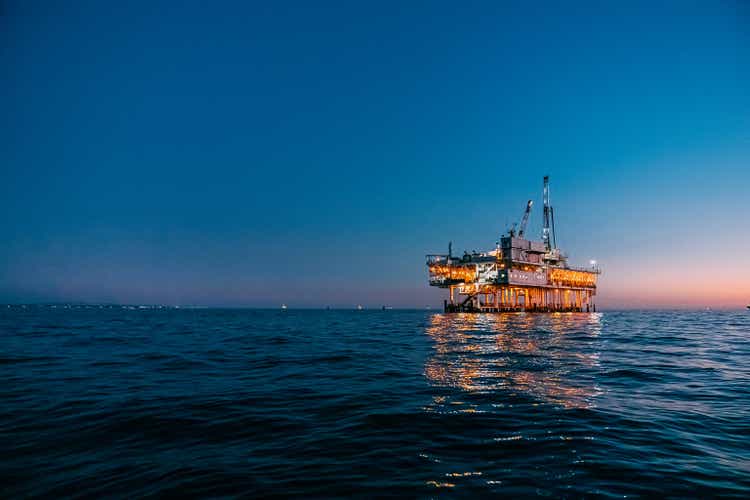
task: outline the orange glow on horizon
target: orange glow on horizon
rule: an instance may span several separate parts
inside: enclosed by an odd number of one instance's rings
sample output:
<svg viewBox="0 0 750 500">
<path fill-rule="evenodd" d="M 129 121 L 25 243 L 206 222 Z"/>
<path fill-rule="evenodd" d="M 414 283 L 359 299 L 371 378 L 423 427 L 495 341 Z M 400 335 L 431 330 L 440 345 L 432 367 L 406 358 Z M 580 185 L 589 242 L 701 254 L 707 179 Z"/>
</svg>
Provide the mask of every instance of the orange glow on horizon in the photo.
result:
<svg viewBox="0 0 750 500">
<path fill-rule="evenodd" d="M 670 262 L 662 266 L 636 266 L 630 269 L 620 265 L 607 266 L 600 279 L 598 290 L 598 302 L 602 307 L 627 309 L 632 308 L 743 308 L 750 303 L 750 266 L 745 264 L 735 267 L 729 266 L 722 262 L 708 263 L 701 266 L 683 266 L 675 262 Z"/>
</svg>

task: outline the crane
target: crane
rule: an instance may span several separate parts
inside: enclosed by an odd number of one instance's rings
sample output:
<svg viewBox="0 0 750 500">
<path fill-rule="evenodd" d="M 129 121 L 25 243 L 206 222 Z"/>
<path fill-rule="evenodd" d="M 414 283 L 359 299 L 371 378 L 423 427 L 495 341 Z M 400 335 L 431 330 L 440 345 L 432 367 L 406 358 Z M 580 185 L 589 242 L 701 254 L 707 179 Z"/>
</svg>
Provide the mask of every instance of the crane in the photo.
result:
<svg viewBox="0 0 750 500">
<path fill-rule="evenodd" d="M 518 233 L 518 237 L 523 238 L 529 218 L 533 202 L 532 200 L 528 200 L 526 208 L 521 222 L 519 228 Z"/>
</svg>

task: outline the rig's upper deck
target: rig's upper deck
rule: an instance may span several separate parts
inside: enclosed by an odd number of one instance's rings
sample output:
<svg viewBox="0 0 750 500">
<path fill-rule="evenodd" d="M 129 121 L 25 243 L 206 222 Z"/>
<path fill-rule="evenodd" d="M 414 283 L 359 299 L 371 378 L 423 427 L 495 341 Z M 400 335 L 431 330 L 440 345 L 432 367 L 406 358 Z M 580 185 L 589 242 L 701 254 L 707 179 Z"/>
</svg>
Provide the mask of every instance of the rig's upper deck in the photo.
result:
<svg viewBox="0 0 750 500">
<path fill-rule="evenodd" d="M 543 242 L 530 241 L 521 238 L 504 236 L 501 240 L 501 246 L 489 252 L 466 254 L 462 257 L 454 257 L 450 255 L 427 255 L 430 285 L 446 288 L 453 286 L 473 284 L 484 285 L 513 285 L 558 288 L 582 288 L 595 289 L 599 269 L 593 266 L 589 268 L 575 268 L 567 266 L 564 255 L 558 251 L 546 252 Z"/>
</svg>

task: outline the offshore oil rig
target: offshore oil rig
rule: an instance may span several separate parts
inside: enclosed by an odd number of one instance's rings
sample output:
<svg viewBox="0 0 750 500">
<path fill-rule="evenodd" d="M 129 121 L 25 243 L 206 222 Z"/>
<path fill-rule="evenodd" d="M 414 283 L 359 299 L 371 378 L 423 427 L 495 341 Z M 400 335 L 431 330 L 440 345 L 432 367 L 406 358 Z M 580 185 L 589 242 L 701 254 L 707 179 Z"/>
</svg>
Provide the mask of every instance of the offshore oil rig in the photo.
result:
<svg viewBox="0 0 750 500">
<path fill-rule="evenodd" d="M 601 271 L 594 260 L 589 268 L 575 268 L 568 265 L 566 255 L 557 248 L 555 234 L 554 211 L 550 203 L 549 176 L 545 176 L 543 191 L 543 218 L 542 241 L 534 241 L 524 238 L 533 203 L 529 200 L 518 228 L 514 224 L 496 245 L 495 249 L 485 252 L 464 253 L 463 257 L 453 257 L 451 242 L 448 247 L 448 254 L 441 255 L 435 254 L 427 255 L 430 285 L 449 289 L 449 298 L 444 301 L 445 312 L 585 312 L 597 311 L 593 299 L 595 295 L 597 278 Z"/>
</svg>

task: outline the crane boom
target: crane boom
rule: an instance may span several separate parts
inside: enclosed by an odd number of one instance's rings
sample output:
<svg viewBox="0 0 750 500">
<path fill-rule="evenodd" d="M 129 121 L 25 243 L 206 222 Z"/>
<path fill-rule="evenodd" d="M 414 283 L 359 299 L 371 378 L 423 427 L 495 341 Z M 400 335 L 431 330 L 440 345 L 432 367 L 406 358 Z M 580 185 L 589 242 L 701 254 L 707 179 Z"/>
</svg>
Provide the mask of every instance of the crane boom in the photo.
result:
<svg viewBox="0 0 750 500">
<path fill-rule="evenodd" d="M 523 237 L 526 229 L 530 214 L 533 203 L 533 200 L 528 200 L 526 208 L 519 228 L 518 235 L 521 239 Z"/>
</svg>

